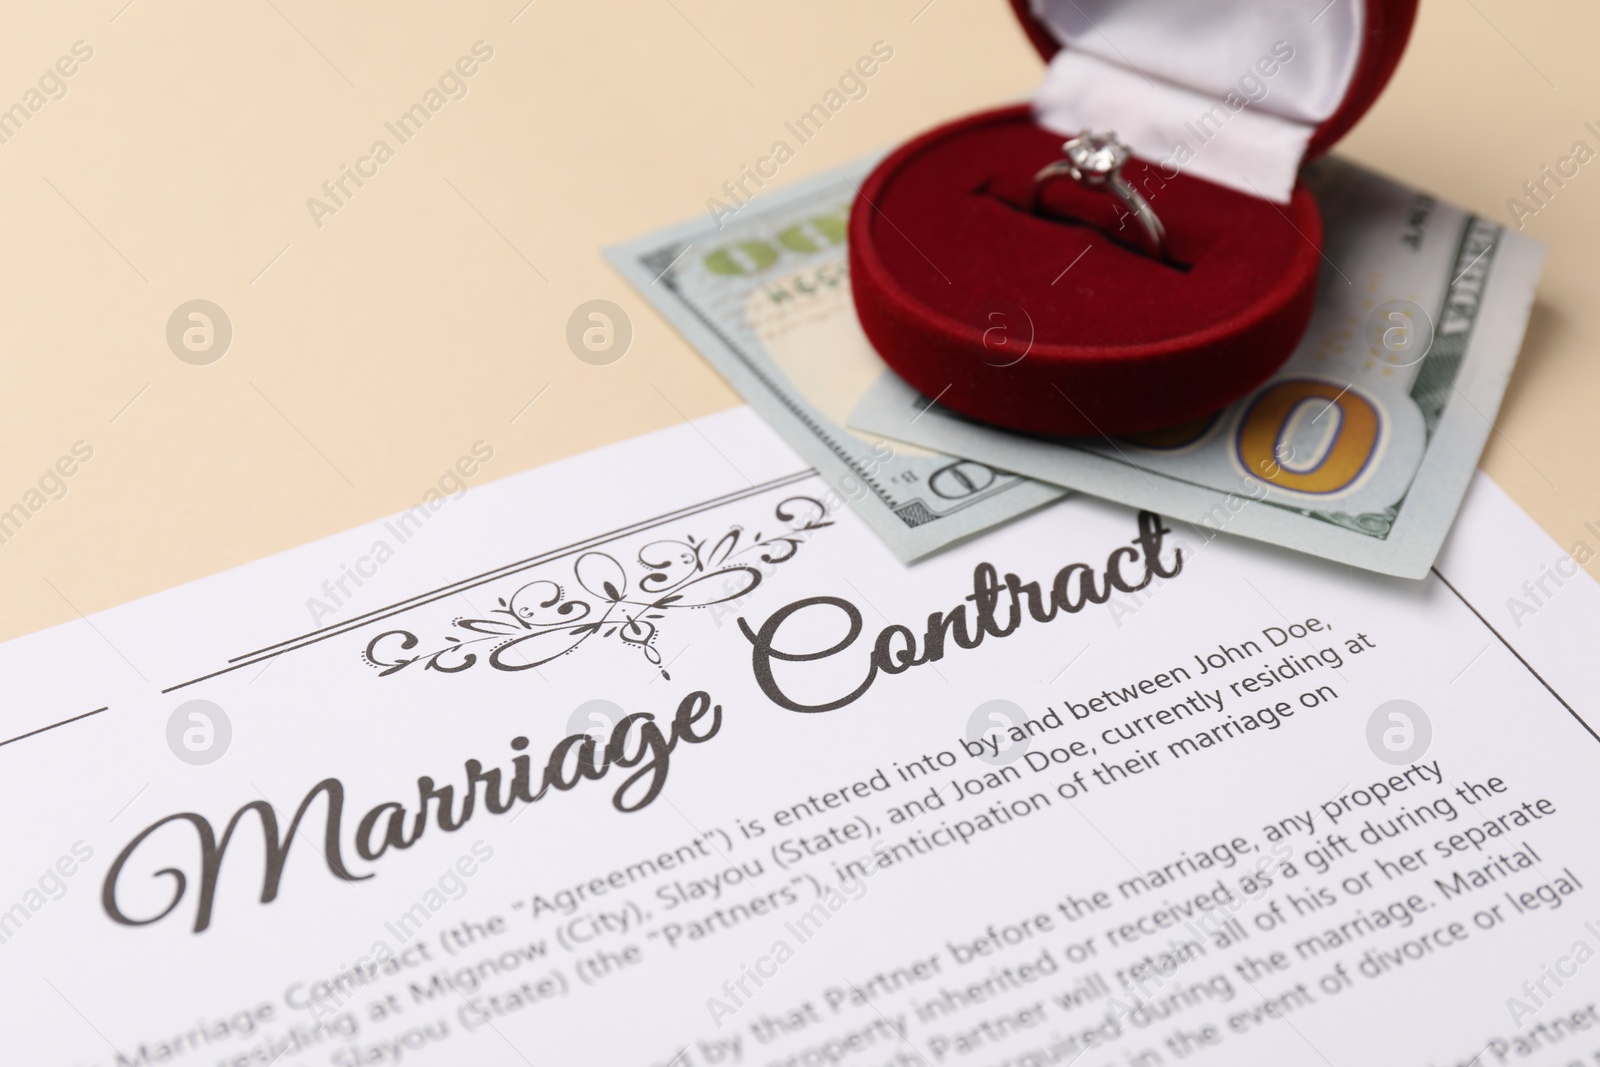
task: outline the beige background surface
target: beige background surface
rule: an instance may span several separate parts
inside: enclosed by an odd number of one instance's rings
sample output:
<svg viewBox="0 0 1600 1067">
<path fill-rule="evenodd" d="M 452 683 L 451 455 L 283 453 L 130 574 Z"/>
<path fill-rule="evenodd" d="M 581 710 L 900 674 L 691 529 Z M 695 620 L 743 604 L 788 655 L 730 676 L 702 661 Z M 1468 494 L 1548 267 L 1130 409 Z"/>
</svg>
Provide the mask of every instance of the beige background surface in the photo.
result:
<svg viewBox="0 0 1600 1067">
<path fill-rule="evenodd" d="M 0 639 L 21 635 L 270 554 L 411 505 L 478 439 L 495 449 L 477 483 L 737 403 L 731 391 L 601 260 L 601 247 L 694 214 L 880 38 L 894 45 L 895 60 L 782 171 L 781 183 L 801 178 L 960 114 L 1026 95 L 1042 69 L 1002 0 L 813 0 L 533 0 L 457 3 L 248 0 L 101 0 L 7 7 L 0 39 L 0 109 L 18 101 L 80 39 L 94 54 L 0 150 L 0 192 L 4 196 L 0 511 L 19 501 L 80 440 L 94 454 L 0 551 Z M 1578 0 L 1532 5 L 1506 0 L 1426 0 L 1407 57 L 1390 89 L 1340 151 L 1504 223 L 1520 186 L 1600 126 L 1600 8 Z M 1595 478 L 1600 328 L 1600 163 L 1590 164 L 1526 224 L 1552 248 L 1525 350 L 1483 464 L 1562 545 L 1600 542 L 1600 482 Z M 476 40 L 494 50 L 466 87 L 319 227 L 305 203 L 386 130 Z M 574 359 L 562 338 L 572 308 L 597 296 L 621 303 L 636 326 L 631 351 L 610 367 Z M 165 322 L 179 303 L 209 298 L 230 316 L 235 337 L 220 362 L 191 367 L 168 351 Z"/>
</svg>

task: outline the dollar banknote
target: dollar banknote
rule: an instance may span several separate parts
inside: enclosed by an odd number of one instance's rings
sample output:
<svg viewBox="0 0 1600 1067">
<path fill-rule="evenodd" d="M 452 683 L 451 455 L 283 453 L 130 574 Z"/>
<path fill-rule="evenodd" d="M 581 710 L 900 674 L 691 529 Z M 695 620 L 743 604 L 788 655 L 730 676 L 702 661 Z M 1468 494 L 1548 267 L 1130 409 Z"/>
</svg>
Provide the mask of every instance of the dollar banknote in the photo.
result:
<svg viewBox="0 0 1600 1067">
<path fill-rule="evenodd" d="M 853 308 L 846 259 L 846 225 L 858 185 L 872 165 L 866 160 L 794 187 L 606 250 L 609 260 L 701 353 L 766 421 L 832 484 L 902 560 L 912 560 L 1059 498 L 1065 490 L 1016 475 L 989 463 L 845 428 L 846 418 L 886 368 L 860 331 Z"/>
<path fill-rule="evenodd" d="M 1014 433 L 965 419 L 919 395 L 892 373 L 881 375 L 849 417 L 851 425 L 1160 513 L 1214 531 L 1254 538 L 1378 572 L 1414 578 L 1425 576 L 1445 539 L 1490 432 L 1525 332 L 1544 255 L 1543 245 L 1343 160 L 1317 162 L 1305 175 L 1324 217 L 1325 239 L 1317 302 L 1308 332 L 1273 379 L 1221 412 L 1160 432 L 1120 438 L 1045 438 Z"/>
</svg>

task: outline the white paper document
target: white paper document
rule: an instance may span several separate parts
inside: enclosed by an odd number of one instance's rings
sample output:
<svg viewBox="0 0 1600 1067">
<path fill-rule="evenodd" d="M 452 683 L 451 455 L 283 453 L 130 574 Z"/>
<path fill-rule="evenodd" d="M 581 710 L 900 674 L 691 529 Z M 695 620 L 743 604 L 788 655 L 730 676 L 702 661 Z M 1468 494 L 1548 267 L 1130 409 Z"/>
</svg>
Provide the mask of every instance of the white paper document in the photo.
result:
<svg viewBox="0 0 1600 1067">
<path fill-rule="evenodd" d="M 94 1067 L 420 1064 L 821 1065 L 1555 1065 L 1600 1063 L 1600 673 L 1600 590 L 1578 567 L 1600 540 L 1559 547 L 1480 474 L 1434 572 L 1420 582 L 1385 578 L 1077 495 L 907 567 L 759 419 L 742 409 L 449 496 L 435 491 L 409 513 L 0 647 L 0 1063 Z"/>
</svg>

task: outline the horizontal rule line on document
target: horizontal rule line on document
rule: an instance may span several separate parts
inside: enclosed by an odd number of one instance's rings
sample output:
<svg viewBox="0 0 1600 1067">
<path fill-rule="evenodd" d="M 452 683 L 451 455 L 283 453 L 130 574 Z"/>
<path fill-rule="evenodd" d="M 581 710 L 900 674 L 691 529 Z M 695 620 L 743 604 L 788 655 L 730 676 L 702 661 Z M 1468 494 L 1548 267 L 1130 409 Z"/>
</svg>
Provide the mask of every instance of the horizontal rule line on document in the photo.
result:
<svg viewBox="0 0 1600 1067">
<path fill-rule="evenodd" d="M 1509 642 L 1457 588 L 1444 577 L 1437 567 L 1432 567 L 1432 571 L 1440 580 L 1479 620 L 1522 665 L 1593 738 L 1600 742 L 1600 736 L 1550 684 Z"/>
<path fill-rule="evenodd" d="M 226 667 L 163 689 L 162 693 L 169 693 L 366 626 L 401 613 L 605 543 L 806 480 L 819 475 L 815 469 L 809 468 L 621 527 L 429 590 L 341 622 L 269 645 L 230 659 Z"/>
<path fill-rule="evenodd" d="M 81 720 L 108 710 L 108 705 L 46 725 L 19 735 L 0 741 L 0 747 L 38 735 L 50 730 Z"/>
</svg>

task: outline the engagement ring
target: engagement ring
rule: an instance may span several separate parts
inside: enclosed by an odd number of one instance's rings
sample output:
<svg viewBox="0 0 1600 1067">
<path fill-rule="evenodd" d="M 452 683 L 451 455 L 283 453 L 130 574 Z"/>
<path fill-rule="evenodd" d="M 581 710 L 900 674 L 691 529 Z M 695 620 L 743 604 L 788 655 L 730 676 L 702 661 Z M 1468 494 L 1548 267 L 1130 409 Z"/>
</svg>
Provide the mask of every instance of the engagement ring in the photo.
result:
<svg viewBox="0 0 1600 1067">
<path fill-rule="evenodd" d="M 1064 158 L 1048 164 L 1034 176 L 1033 209 L 1036 214 L 1041 212 L 1044 191 L 1050 182 L 1061 177 L 1068 177 L 1085 188 L 1097 191 L 1110 191 L 1139 223 L 1134 229 L 1137 244 L 1152 257 L 1167 262 L 1164 227 L 1144 197 L 1122 177 L 1121 170 L 1131 157 L 1131 152 L 1113 133 L 1097 134 L 1085 130 L 1063 144 Z"/>
</svg>

